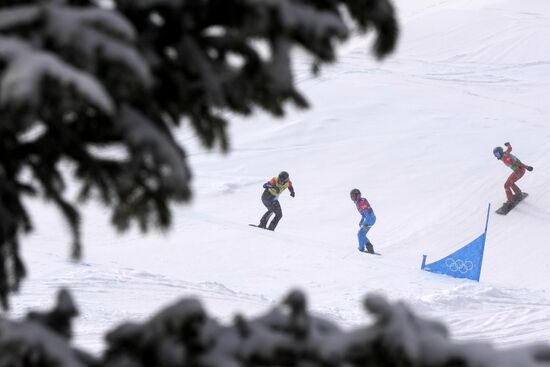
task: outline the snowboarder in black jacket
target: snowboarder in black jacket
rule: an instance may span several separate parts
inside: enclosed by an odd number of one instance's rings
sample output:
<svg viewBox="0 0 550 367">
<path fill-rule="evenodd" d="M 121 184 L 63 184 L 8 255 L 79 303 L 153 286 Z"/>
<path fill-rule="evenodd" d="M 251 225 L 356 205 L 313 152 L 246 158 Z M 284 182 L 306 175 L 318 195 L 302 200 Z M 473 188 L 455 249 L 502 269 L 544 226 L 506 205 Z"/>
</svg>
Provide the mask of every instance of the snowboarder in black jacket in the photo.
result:
<svg viewBox="0 0 550 367">
<path fill-rule="evenodd" d="M 271 179 L 263 185 L 264 191 L 261 198 L 263 203 L 268 210 L 262 217 L 258 226 L 261 228 L 268 229 L 273 231 L 282 217 L 282 210 L 278 200 L 279 195 L 288 188 L 291 197 L 295 197 L 295 192 L 292 183 L 289 179 L 289 174 L 285 171 L 281 171 L 278 176 Z M 267 223 L 273 213 L 275 216 L 267 228 Z"/>
</svg>

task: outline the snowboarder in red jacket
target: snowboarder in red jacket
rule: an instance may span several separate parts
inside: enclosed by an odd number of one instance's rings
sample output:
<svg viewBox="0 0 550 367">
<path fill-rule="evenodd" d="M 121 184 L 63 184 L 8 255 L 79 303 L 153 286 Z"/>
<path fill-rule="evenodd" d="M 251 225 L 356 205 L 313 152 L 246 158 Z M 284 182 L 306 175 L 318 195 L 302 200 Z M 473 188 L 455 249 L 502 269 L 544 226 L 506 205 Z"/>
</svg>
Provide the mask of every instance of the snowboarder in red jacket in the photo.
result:
<svg viewBox="0 0 550 367">
<path fill-rule="evenodd" d="M 511 154 L 512 148 L 511 143 L 507 142 L 503 145 L 507 146 L 505 151 L 502 147 L 494 147 L 493 153 L 496 158 L 501 161 L 507 166 L 513 170 L 513 173 L 509 176 L 504 185 L 507 198 L 507 202 L 503 204 L 506 206 L 511 206 L 515 200 L 521 200 L 522 196 L 522 192 L 516 183 L 525 173 L 525 171 L 532 171 L 533 167 L 523 164 L 518 158 Z"/>
</svg>

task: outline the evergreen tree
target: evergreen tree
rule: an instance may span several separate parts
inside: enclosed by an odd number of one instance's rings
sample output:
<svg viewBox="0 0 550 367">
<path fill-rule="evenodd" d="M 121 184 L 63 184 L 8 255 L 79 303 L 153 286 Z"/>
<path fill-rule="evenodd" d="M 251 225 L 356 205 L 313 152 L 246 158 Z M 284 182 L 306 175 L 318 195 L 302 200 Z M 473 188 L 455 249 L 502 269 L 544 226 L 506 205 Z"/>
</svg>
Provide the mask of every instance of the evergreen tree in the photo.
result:
<svg viewBox="0 0 550 367">
<path fill-rule="evenodd" d="M 298 45 L 314 57 L 312 69 L 316 72 L 321 64 L 335 61 L 336 42 L 349 38 L 351 26 L 362 34 L 372 29 L 378 33 L 372 51 L 380 59 L 393 50 L 398 33 L 394 11 L 388 0 L 7 0 L 0 2 L 0 303 L 7 309 L 7 294 L 17 289 L 26 271 L 18 251 L 20 235 L 32 230 L 32 221 L 22 199 L 29 196 L 44 197 L 57 206 L 69 224 L 73 236 L 72 257 L 81 256 L 80 217 L 76 204 L 66 197 L 67 178 L 73 177 L 79 186 L 79 200 L 97 199 L 112 209 L 112 224 L 122 232 L 134 223 L 146 232 L 150 227 L 167 228 L 171 222 L 169 203 L 189 200 L 191 175 L 183 148 L 175 140 L 173 132 L 183 119 L 188 120 L 207 147 L 229 148 L 226 112 L 247 115 L 257 108 L 282 116 L 288 103 L 307 108 L 307 102 L 294 85 L 291 67 L 291 49 Z"/>
</svg>

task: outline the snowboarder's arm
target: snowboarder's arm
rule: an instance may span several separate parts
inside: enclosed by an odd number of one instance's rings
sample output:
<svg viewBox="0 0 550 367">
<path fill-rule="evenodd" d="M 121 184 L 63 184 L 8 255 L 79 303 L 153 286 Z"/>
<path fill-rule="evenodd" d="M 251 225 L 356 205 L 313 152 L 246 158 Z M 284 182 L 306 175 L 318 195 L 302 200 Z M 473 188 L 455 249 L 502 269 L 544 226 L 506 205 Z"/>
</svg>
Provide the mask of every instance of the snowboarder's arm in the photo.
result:
<svg viewBox="0 0 550 367">
<path fill-rule="evenodd" d="M 275 179 L 273 178 L 267 182 L 263 185 L 263 188 L 267 189 L 274 188 L 276 185 Z"/>
<path fill-rule="evenodd" d="M 504 144 L 506 147 L 505 153 L 510 153 L 512 151 L 512 147 L 510 143 L 508 142 L 504 143 Z"/>
<path fill-rule="evenodd" d="M 291 197 L 295 197 L 295 193 L 292 182 L 290 179 L 288 182 L 288 187 Z"/>
<path fill-rule="evenodd" d="M 524 168 L 528 171 L 532 171 L 533 169 L 533 167 L 525 164 L 522 162 L 520 162 L 520 166 L 523 168 Z"/>
<path fill-rule="evenodd" d="M 525 164 L 520 160 L 516 157 L 514 157 L 512 156 L 515 163 L 518 167 L 523 168 L 529 171 L 532 171 L 533 169 L 533 167 Z M 510 149 L 511 151 L 511 147 L 510 145 Z"/>
</svg>

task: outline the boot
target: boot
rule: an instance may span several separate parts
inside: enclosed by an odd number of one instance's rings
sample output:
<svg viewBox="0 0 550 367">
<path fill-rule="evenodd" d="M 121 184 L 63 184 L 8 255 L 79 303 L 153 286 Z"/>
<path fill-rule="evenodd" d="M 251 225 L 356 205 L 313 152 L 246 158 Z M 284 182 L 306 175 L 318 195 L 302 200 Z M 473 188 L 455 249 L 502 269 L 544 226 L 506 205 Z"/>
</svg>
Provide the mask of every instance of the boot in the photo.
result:
<svg viewBox="0 0 550 367">
<path fill-rule="evenodd" d="M 373 246 L 370 242 L 367 242 L 365 246 L 366 247 L 366 251 L 371 254 L 374 254 L 375 252 Z"/>
<path fill-rule="evenodd" d="M 513 195 L 513 201 L 517 201 L 516 202 L 521 200 L 523 195 L 523 193 L 521 192 L 518 193 Z"/>
</svg>

